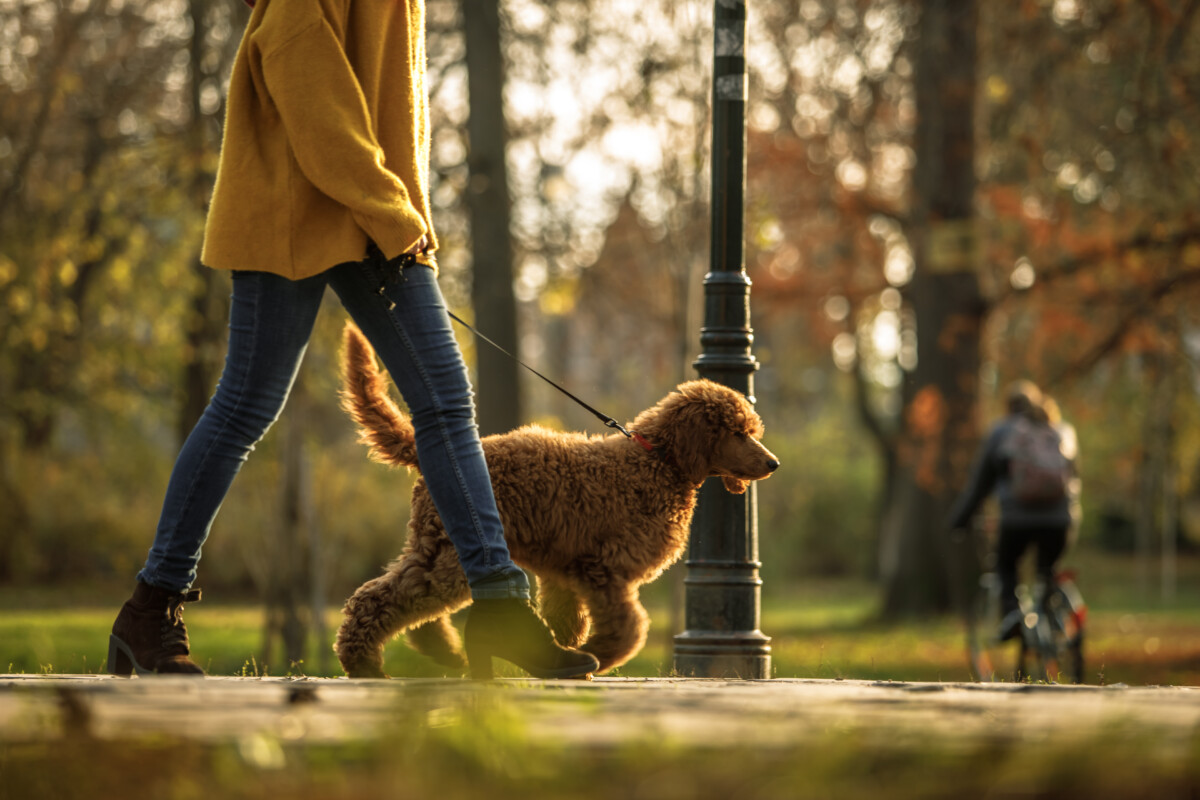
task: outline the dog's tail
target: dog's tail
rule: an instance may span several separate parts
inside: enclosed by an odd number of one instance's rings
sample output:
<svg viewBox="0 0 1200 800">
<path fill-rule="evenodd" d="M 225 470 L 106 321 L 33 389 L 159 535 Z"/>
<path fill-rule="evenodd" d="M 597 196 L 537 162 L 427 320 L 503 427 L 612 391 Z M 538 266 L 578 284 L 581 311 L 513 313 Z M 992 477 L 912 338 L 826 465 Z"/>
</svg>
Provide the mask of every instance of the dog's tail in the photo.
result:
<svg viewBox="0 0 1200 800">
<path fill-rule="evenodd" d="M 386 376 L 379 368 L 373 348 L 354 323 L 347 323 L 344 330 L 343 344 L 341 405 L 359 426 L 359 441 L 369 446 L 372 460 L 394 466 L 418 467 L 414 430 L 410 420 L 389 396 Z"/>
</svg>

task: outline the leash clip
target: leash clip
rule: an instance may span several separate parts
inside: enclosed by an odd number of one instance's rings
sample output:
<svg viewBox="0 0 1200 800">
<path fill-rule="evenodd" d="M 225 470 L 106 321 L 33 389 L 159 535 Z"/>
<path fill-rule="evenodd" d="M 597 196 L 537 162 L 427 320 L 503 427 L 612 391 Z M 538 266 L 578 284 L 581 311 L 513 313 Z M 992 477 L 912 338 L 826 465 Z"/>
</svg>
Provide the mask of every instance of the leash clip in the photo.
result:
<svg viewBox="0 0 1200 800">
<path fill-rule="evenodd" d="M 634 434 L 632 434 L 614 419 L 608 417 L 604 422 L 607 427 L 617 429 L 628 438 L 634 438 Z"/>
<path fill-rule="evenodd" d="M 635 441 L 649 453 L 654 449 L 654 445 L 648 440 L 640 434 L 636 432 L 631 433 L 614 419 L 610 418 L 605 420 L 605 426 L 618 430 L 627 437 Z"/>
</svg>

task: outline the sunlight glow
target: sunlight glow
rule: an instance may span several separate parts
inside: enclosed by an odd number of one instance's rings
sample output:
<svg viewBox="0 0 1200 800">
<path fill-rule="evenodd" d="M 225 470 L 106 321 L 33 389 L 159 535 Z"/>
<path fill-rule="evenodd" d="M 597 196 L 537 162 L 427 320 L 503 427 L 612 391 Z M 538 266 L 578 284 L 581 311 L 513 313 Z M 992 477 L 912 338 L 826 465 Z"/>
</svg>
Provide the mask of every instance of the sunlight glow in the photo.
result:
<svg viewBox="0 0 1200 800">
<path fill-rule="evenodd" d="M 903 286 L 911 281 L 915 271 L 915 263 L 907 244 L 897 244 L 888 249 L 884 267 L 885 278 L 891 286 Z"/>
<path fill-rule="evenodd" d="M 846 159 L 839 164 L 836 170 L 836 175 L 840 183 L 847 189 L 854 192 L 859 192 L 866 188 L 868 177 L 867 169 L 856 160 Z"/>
<path fill-rule="evenodd" d="M 898 353 L 900 345 L 900 317 L 895 311 L 884 310 L 875 317 L 871 330 L 872 346 L 880 359 L 894 359 Z"/>
<path fill-rule="evenodd" d="M 823 312 L 831 321 L 840 322 L 846 319 L 850 311 L 850 303 L 844 296 L 836 295 L 827 299 L 823 305 Z"/>
<path fill-rule="evenodd" d="M 1036 273 L 1030 260 L 1026 257 L 1022 256 L 1016 262 L 1010 277 L 1010 282 L 1013 288 L 1017 290 L 1026 290 L 1031 288 L 1034 284 L 1036 280 Z"/>
<path fill-rule="evenodd" d="M 857 359 L 857 345 L 854 334 L 844 332 L 837 335 L 834 339 L 831 346 L 833 360 L 838 369 L 846 371 L 853 369 Z"/>
</svg>

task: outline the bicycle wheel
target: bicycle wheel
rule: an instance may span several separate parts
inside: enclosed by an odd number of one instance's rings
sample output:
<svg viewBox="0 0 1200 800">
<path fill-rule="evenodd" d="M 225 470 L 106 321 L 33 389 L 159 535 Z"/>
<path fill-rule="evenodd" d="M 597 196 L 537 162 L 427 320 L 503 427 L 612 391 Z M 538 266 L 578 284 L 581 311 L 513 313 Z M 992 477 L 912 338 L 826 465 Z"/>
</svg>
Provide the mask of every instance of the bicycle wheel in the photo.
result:
<svg viewBox="0 0 1200 800">
<path fill-rule="evenodd" d="M 1083 650 L 1086 616 L 1086 606 L 1078 589 L 1068 576 L 1059 576 L 1053 589 L 1047 599 L 1046 612 L 1053 639 L 1053 649 L 1060 677 L 1064 676 L 1073 683 L 1083 683 L 1085 666 Z"/>
<path fill-rule="evenodd" d="M 1017 682 L 1049 682 L 1051 673 L 1057 674 L 1056 662 L 1042 641 L 1036 624 L 1032 627 L 1026 626 L 1020 639 L 1020 647 L 1015 678 Z"/>
<path fill-rule="evenodd" d="M 1060 662 L 1058 646 L 1059 641 L 1049 614 L 1039 612 L 1028 614 L 1021 642 L 1021 651 L 1017 679 L 1023 682 L 1057 682 L 1060 670 Z"/>
<path fill-rule="evenodd" d="M 969 612 L 967 637 L 970 668 L 973 679 L 980 682 L 1004 681 L 1002 652 L 1003 644 L 996 635 L 996 627 L 999 617 L 999 588 L 998 577 L 993 573 L 986 573 L 980 576 L 979 587 Z"/>
<path fill-rule="evenodd" d="M 1058 672 L 1055 636 L 1047 615 L 1041 612 L 1044 604 L 1039 601 L 1045 591 L 1040 584 L 1031 589 L 1024 585 L 1018 586 L 1017 591 L 1022 617 L 1020 632 L 1020 650 L 1016 675 L 1017 682 L 1050 682 Z"/>
</svg>

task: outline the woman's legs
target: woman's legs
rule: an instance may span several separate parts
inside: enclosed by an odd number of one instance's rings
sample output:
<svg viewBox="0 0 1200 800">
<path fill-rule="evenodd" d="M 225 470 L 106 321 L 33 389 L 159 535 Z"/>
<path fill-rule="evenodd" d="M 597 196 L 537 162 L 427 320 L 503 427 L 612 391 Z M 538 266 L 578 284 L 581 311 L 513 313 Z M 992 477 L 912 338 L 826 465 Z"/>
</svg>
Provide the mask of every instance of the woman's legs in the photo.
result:
<svg viewBox="0 0 1200 800">
<path fill-rule="evenodd" d="M 467 577 L 473 599 L 529 598 L 529 582 L 523 571 L 511 562 L 475 422 L 473 395 L 468 376 L 433 269 L 418 264 L 399 270 L 397 261 L 389 265 L 379 258 L 339 265 L 330 272 L 330 284 L 379 355 L 397 385 L 412 417 L 422 474 Z"/>
<path fill-rule="evenodd" d="M 296 282 L 268 273 L 234 272 L 229 345 L 224 369 L 214 396 L 178 455 L 168 486 L 156 536 L 145 565 L 137 580 L 176 593 L 188 591 L 194 581 L 201 548 L 234 478 L 252 450 L 280 414 L 294 382 L 314 324 L 326 282 L 324 275 Z"/>
</svg>

